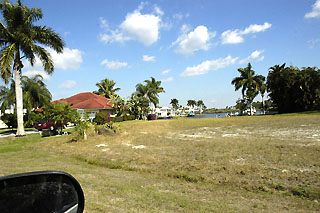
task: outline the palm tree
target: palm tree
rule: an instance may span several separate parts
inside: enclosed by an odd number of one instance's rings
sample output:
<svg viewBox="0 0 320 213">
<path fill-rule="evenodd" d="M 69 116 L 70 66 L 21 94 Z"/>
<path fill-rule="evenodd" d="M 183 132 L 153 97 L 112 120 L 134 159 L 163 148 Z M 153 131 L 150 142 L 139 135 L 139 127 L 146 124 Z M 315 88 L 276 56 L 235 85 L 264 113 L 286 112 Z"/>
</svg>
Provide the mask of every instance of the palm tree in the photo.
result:
<svg viewBox="0 0 320 213">
<path fill-rule="evenodd" d="M 52 97 L 50 92 L 47 88 L 45 83 L 43 81 L 43 77 L 40 75 L 36 75 L 31 78 L 26 77 L 28 76 L 24 76 L 22 77 L 23 97 L 23 102 L 25 107 L 28 111 L 29 112 L 33 109 L 37 108 L 41 108 L 42 106 L 47 105 L 51 102 Z"/>
<path fill-rule="evenodd" d="M 203 101 L 204 100 L 198 100 L 196 104 L 201 110 L 200 109 L 200 114 L 203 109 L 204 107 L 205 109 L 205 105 Z"/>
<path fill-rule="evenodd" d="M 102 79 L 100 83 L 96 83 L 97 88 L 98 86 L 98 91 L 94 91 L 93 93 L 107 98 L 111 98 L 111 96 L 116 95 L 115 92 L 121 89 L 116 87 L 115 86 L 116 82 L 107 78 L 106 77 L 103 81 Z"/>
<path fill-rule="evenodd" d="M 265 77 L 261 75 L 255 75 L 255 71 L 251 69 L 253 68 L 249 62 L 247 68 L 239 68 L 238 71 L 240 73 L 240 77 L 237 77 L 233 79 L 231 83 L 235 85 L 235 89 L 236 91 L 242 88 L 242 99 L 247 98 L 249 103 L 250 103 L 250 113 L 252 116 L 252 102 L 254 98 L 255 98 L 259 91 L 259 86 L 265 81 Z"/>
<path fill-rule="evenodd" d="M 158 103 L 159 103 L 159 98 L 158 100 L 159 95 L 157 94 L 164 92 L 165 92 L 163 88 L 164 87 L 160 87 L 161 83 L 161 81 L 155 81 L 157 80 L 153 77 L 151 77 L 151 81 L 149 80 L 147 80 L 143 81 L 147 83 L 146 85 L 149 91 L 148 94 L 150 102 L 153 103 L 155 108 L 156 108 Z"/>
<path fill-rule="evenodd" d="M 262 81 L 260 87 L 259 85 L 259 90 L 262 100 L 262 109 L 264 115 L 265 113 L 264 98 L 264 95 L 266 91 L 266 83 L 265 85 L 264 81 Z"/>
<path fill-rule="evenodd" d="M 4 113 L 6 109 L 8 109 L 15 104 L 15 84 L 14 80 L 11 80 L 11 82 L 9 88 L 5 86 L 1 86 L 0 89 L 0 96 L 1 108 L 1 112 Z"/>
<path fill-rule="evenodd" d="M 175 110 L 179 108 L 179 106 L 178 99 L 175 98 L 171 99 L 170 105 L 171 104 L 173 109 L 175 109 Z"/>
<path fill-rule="evenodd" d="M 195 100 L 188 100 L 187 102 L 187 106 L 189 106 L 193 108 L 197 103 Z"/>
<path fill-rule="evenodd" d="M 7 0 L 7 1 L 0 2 L 0 9 L 4 20 L 0 24 L 0 44 L 1 48 L 0 63 L 1 76 L 7 84 L 13 75 L 11 68 L 14 68 L 16 98 L 17 118 L 18 126 L 16 136 L 24 136 L 25 134 L 23 123 L 23 100 L 21 80 L 22 75 L 21 70 L 23 68 L 22 59 L 24 58 L 29 61 L 32 66 L 34 65 L 37 56 L 41 61 L 46 72 L 50 74 L 54 71 L 54 64 L 48 51 L 43 46 L 48 46 L 59 53 L 63 53 L 64 42 L 61 37 L 50 28 L 43 26 L 37 26 L 33 23 L 39 20 L 43 17 L 41 9 L 37 8 L 32 8 L 30 9 L 26 6 L 22 6 L 21 1 L 19 0 L 14 4 Z"/>
<path fill-rule="evenodd" d="M 150 80 L 146 80 L 143 82 L 147 83 L 145 85 L 140 83 L 136 85 L 136 92 L 137 96 L 142 97 L 148 98 L 149 102 L 154 104 L 155 109 L 158 103 L 159 103 L 158 94 L 162 92 L 165 92 L 163 88 L 164 87 L 160 87 L 161 83 L 161 81 L 156 81 L 154 77 L 151 77 L 151 82 Z"/>
<path fill-rule="evenodd" d="M 23 93 L 23 104 L 26 109 L 30 113 L 32 109 L 40 108 L 44 106 L 49 104 L 52 98 L 50 91 L 47 89 L 46 85 L 43 81 L 43 77 L 41 75 L 37 75 L 29 79 L 27 76 L 22 76 L 21 80 Z M 0 88 L 0 92 L 1 112 L 12 107 L 15 107 L 16 94 L 15 93 L 15 81 L 11 78 L 11 83 L 9 88 L 2 86 Z"/>
</svg>

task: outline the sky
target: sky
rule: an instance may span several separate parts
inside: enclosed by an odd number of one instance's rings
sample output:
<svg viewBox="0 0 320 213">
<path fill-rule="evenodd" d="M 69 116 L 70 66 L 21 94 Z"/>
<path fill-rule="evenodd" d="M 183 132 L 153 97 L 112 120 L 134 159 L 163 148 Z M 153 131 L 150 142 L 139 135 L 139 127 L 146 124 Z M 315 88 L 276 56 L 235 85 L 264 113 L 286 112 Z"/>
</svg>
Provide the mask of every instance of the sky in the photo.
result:
<svg viewBox="0 0 320 213">
<path fill-rule="evenodd" d="M 116 81 L 116 87 L 122 88 L 117 94 L 127 99 L 135 90 L 135 85 L 153 77 L 162 81 L 161 85 L 166 92 L 159 94 L 160 106 L 169 106 L 170 100 L 176 97 L 181 105 L 185 106 L 188 100 L 203 100 L 207 107 L 222 108 L 235 105 L 236 100 L 241 97 L 241 91 L 235 91 L 231 81 L 239 75 L 237 69 L 246 67 L 249 61 L 257 74 L 267 76 L 269 68 L 277 64 L 285 64 L 300 67 L 316 66 L 320 67 L 320 0 L 223 0 L 156 0 L 143 1 L 131 0 L 41 0 L 23 0 L 24 5 L 41 8 L 44 16 L 36 24 L 51 27 L 62 36 L 66 44 L 63 54 L 57 54 L 48 48 L 55 65 L 55 71 L 51 76 L 44 73 L 41 63 L 37 62 L 33 67 L 24 60 L 23 75 L 31 76 L 40 73 L 44 78 L 54 100 L 70 97 L 81 92 L 90 92 L 97 90 L 96 83 L 106 78 Z M 260 95 L 255 99 L 260 101 Z"/>
</svg>

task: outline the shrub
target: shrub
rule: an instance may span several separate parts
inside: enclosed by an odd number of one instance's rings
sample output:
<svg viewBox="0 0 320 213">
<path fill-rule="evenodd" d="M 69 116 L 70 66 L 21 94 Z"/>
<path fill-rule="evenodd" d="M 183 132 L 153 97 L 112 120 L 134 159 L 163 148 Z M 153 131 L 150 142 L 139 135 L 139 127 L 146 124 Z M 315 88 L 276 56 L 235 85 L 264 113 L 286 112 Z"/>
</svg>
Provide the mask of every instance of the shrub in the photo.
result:
<svg viewBox="0 0 320 213">
<path fill-rule="evenodd" d="M 98 125 L 102 125 L 108 122 L 110 122 L 110 114 L 108 114 L 103 112 L 99 112 L 95 115 L 95 119 L 94 117 L 93 122 L 97 124 Z"/>
<path fill-rule="evenodd" d="M 156 120 L 157 118 L 156 114 L 149 114 L 147 118 L 149 120 Z"/>
<path fill-rule="evenodd" d="M 9 127 L 7 128 L 17 128 L 17 123 L 16 112 L 13 114 L 5 114 L 2 116 L 1 117 L 2 121 Z"/>
</svg>

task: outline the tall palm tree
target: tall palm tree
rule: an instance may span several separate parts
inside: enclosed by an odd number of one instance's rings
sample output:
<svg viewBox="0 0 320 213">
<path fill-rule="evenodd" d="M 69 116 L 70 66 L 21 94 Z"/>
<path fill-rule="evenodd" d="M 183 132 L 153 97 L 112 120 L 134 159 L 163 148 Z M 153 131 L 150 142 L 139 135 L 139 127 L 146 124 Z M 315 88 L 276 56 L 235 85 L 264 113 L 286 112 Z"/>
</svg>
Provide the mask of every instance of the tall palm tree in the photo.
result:
<svg viewBox="0 0 320 213">
<path fill-rule="evenodd" d="M 161 83 L 161 81 L 155 81 L 157 80 L 153 77 L 151 77 L 151 82 L 150 80 L 146 80 L 143 82 L 145 82 L 149 92 L 148 93 L 148 97 L 151 103 L 153 103 L 155 108 L 156 108 L 158 103 L 159 103 L 159 93 L 165 92 L 166 91 L 162 88 L 164 87 L 160 87 Z"/>
<path fill-rule="evenodd" d="M 149 102 L 153 104 L 154 104 L 155 109 L 158 103 L 159 103 L 158 94 L 162 92 L 165 92 L 163 88 L 164 87 L 160 87 L 161 83 L 161 81 L 155 81 L 157 80 L 153 77 L 151 77 L 151 81 L 149 80 L 147 80 L 143 81 L 147 84 L 142 84 L 140 83 L 136 85 L 136 92 L 137 96 L 142 97 L 148 98 Z"/>
<path fill-rule="evenodd" d="M 120 88 L 115 87 L 116 82 L 107 78 L 106 77 L 103 81 L 102 79 L 100 83 L 96 83 L 97 88 L 98 86 L 98 91 L 94 91 L 93 93 L 110 99 L 113 94 L 114 96 L 116 91 L 120 90 Z"/>
<path fill-rule="evenodd" d="M 175 98 L 171 99 L 170 105 L 171 104 L 173 109 L 175 109 L 175 110 L 179 108 L 179 104 L 178 99 Z"/>
<path fill-rule="evenodd" d="M 32 66 L 34 65 L 37 56 L 41 61 L 46 72 L 50 74 L 54 71 L 54 64 L 48 51 L 42 46 L 48 46 L 59 53 L 63 53 L 64 42 L 60 36 L 50 28 L 43 26 L 37 26 L 33 23 L 39 20 L 43 17 L 41 9 L 37 8 L 30 8 L 22 5 L 20 0 L 18 0 L 16 4 L 12 3 L 8 0 L 0 2 L 0 9 L 4 20 L 0 22 L 0 47 L 1 45 L 0 64 L 1 76 L 7 84 L 13 75 L 12 68 L 13 67 L 15 79 L 16 104 L 17 112 L 17 118 L 18 126 L 16 136 L 21 136 L 25 135 L 23 123 L 23 100 L 21 80 L 22 75 L 21 70 L 23 68 L 22 59 L 24 58 L 29 61 Z"/>
<path fill-rule="evenodd" d="M 259 90 L 262 100 L 262 109 L 264 115 L 265 113 L 264 98 L 264 95 L 266 91 L 266 83 L 265 85 L 264 81 L 262 81 L 260 87 L 259 85 Z"/>
<path fill-rule="evenodd" d="M 261 75 L 255 75 L 255 71 L 251 69 L 253 68 L 249 62 L 247 68 L 239 68 L 238 71 L 240 73 L 240 77 L 237 77 L 233 79 L 231 83 L 235 85 L 235 89 L 236 91 L 242 88 L 241 93 L 242 91 L 242 99 L 247 98 L 250 104 L 250 113 L 252 116 L 252 102 L 254 98 L 255 98 L 259 91 L 259 86 L 265 81 L 265 77 Z"/>
</svg>

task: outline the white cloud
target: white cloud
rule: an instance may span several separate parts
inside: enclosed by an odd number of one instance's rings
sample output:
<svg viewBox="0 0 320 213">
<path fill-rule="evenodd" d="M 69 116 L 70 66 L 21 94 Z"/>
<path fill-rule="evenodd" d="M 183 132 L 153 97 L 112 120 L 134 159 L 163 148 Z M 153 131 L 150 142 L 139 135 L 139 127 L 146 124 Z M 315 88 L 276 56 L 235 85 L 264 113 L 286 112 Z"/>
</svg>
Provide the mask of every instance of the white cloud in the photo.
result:
<svg viewBox="0 0 320 213">
<path fill-rule="evenodd" d="M 59 88 L 67 89 L 74 88 L 76 84 L 77 83 L 73 80 L 68 80 L 59 85 Z"/>
<path fill-rule="evenodd" d="M 168 69 L 166 70 L 165 70 L 160 74 L 162 75 L 166 75 L 172 70 Z"/>
<path fill-rule="evenodd" d="M 155 14 L 142 14 L 141 11 L 145 5 L 141 3 L 137 10 L 131 13 L 127 13 L 125 20 L 119 25 L 117 29 L 113 30 L 108 30 L 107 28 L 108 33 L 100 34 L 100 40 L 106 43 L 118 42 L 122 43 L 129 40 L 136 40 L 142 43 L 146 46 L 149 46 L 156 42 L 159 38 L 159 30 L 161 22 L 161 17 L 163 13 L 159 7 L 155 6 Z M 105 26 L 107 22 L 103 19 L 100 19 L 100 25 Z"/>
<path fill-rule="evenodd" d="M 262 25 L 259 25 L 255 24 L 251 25 L 243 30 L 236 29 L 234 30 L 228 30 L 224 32 L 221 34 L 222 44 L 235 44 L 244 42 L 244 40 L 243 36 L 249 34 L 261 32 L 263 32 L 270 28 L 271 28 L 272 24 L 266 22 Z"/>
<path fill-rule="evenodd" d="M 270 28 L 271 28 L 272 24 L 271 24 L 267 22 L 266 21 L 263 25 L 259 25 L 255 24 L 251 25 L 244 30 L 242 31 L 241 32 L 242 36 L 243 35 L 251 33 L 254 33 L 263 32 Z"/>
<path fill-rule="evenodd" d="M 68 69 L 75 70 L 79 69 L 83 61 L 82 56 L 83 52 L 77 49 L 74 49 L 64 48 L 64 50 L 62 54 L 60 54 L 56 53 L 53 49 L 48 49 L 48 52 L 51 54 L 53 62 L 54 62 L 55 69 L 70 70 Z"/>
<path fill-rule="evenodd" d="M 107 68 L 111 70 L 117 70 L 122 68 L 128 66 L 128 63 L 127 62 L 111 61 L 110 61 L 106 59 L 104 59 L 101 63 L 101 65 L 103 65 Z"/>
<path fill-rule="evenodd" d="M 171 46 L 178 45 L 176 51 L 181 54 L 188 55 L 189 55 L 196 51 L 203 50 L 208 50 L 210 47 L 210 38 L 211 40 L 215 36 L 215 32 L 208 32 L 208 31 L 207 27 L 201 25 L 196 27 L 193 32 L 189 32 L 191 27 L 187 25 L 183 25 L 181 28 L 182 33 L 175 42 L 173 42 Z"/>
<path fill-rule="evenodd" d="M 142 60 L 148 62 L 155 62 L 155 56 L 153 56 L 143 55 Z"/>
<path fill-rule="evenodd" d="M 40 75 L 42 76 L 44 80 L 50 80 L 50 76 L 51 77 L 49 74 L 42 70 L 38 70 L 34 69 L 33 70 L 29 70 L 23 73 L 24 76 L 32 77 L 36 75 Z"/>
<path fill-rule="evenodd" d="M 164 14 L 164 13 L 158 6 L 154 6 L 155 13 L 161 16 L 165 15 Z"/>
<path fill-rule="evenodd" d="M 64 52 L 60 54 L 56 53 L 53 49 L 47 48 L 47 50 L 50 54 L 52 58 L 54 64 L 55 70 L 75 70 L 79 69 L 81 64 L 82 64 L 82 51 L 75 49 L 64 48 Z M 50 75 L 48 74 L 44 71 L 42 63 L 38 57 L 37 56 L 33 67 L 27 60 L 23 61 L 24 66 L 23 71 L 24 69 L 23 75 L 30 77 L 38 74 L 42 76 L 44 80 L 50 80 Z"/>
<path fill-rule="evenodd" d="M 181 73 L 181 76 L 191 76 L 207 74 L 210 71 L 221 69 L 229 66 L 234 64 L 238 59 L 238 57 L 234 58 L 230 57 L 232 56 L 228 56 L 225 58 L 219 58 L 214 60 L 208 61 L 210 60 L 205 61 L 200 64 L 196 66 L 191 67 L 187 67 L 184 72 Z"/>
<path fill-rule="evenodd" d="M 320 0 L 318 0 L 313 4 L 312 9 L 312 11 L 307 13 L 306 13 L 304 17 L 307 18 L 315 18 L 320 17 Z"/>
<path fill-rule="evenodd" d="M 253 52 L 248 57 L 243 59 L 239 61 L 239 64 L 242 64 L 247 63 L 253 61 L 260 61 L 264 60 L 264 56 L 261 56 L 261 54 L 265 51 L 263 50 L 257 50 Z"/>
<path fill-rule="evenodd" d="M 228 30 L 226 31 L 221 34 L 222 44 L 231 44 L 242 43 L 244 40 L 242 36 L 240 35 L 239 30 L 233 30 L 235 31 Z"/>
<path fill-rule="evenodd" d="M 166 83 L 171 82 L 175 79 L 173 77 L 169 77 L 165 79 L 160 80 L 162 81 L 160 82 Z"/>
</svg>

